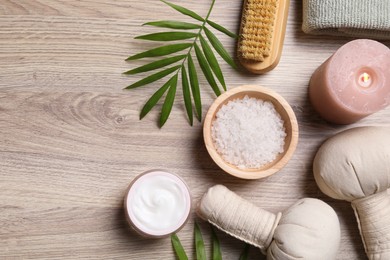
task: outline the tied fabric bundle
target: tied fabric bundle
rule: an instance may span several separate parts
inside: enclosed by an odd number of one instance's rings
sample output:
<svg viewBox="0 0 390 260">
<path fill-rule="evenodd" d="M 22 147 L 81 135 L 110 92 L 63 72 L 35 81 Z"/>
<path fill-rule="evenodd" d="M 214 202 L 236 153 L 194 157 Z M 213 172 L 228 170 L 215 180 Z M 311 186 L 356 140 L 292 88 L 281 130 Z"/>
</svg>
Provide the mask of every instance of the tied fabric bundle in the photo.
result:
<svg viewBox="0 0 390 260">
<path fill-rule="evenodd" d="M 381 40 L 390 39 L 390 0 L 303 0 L 303 23 L 302 28 L 305 33 L 319 35 L 327 35 L 346 36 L 362 38 L 383 39 Z"/>
</svg>

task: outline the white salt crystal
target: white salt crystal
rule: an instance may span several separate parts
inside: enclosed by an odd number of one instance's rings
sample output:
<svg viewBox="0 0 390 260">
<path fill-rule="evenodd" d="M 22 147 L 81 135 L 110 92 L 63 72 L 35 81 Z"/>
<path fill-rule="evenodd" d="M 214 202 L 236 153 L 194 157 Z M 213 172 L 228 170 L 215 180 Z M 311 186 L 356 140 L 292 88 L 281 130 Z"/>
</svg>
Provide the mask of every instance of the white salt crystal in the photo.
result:
<svg viewBox="0 0 390 260">
<path fill-rule="evenodd" d="M 211 129 L 213 141 L 218 152 L 225 161 L 242 169 L 249 168 L 258 168 L 274 160 L 278 154 L 284 152 L 284 142 L 286 134 L 283 124 L 284 123 L 280 115 L 275 109 L 271 102 L 246 96 L 242 99 L 235 99 L 222 106 L 217 113 Z"/>
</svg>

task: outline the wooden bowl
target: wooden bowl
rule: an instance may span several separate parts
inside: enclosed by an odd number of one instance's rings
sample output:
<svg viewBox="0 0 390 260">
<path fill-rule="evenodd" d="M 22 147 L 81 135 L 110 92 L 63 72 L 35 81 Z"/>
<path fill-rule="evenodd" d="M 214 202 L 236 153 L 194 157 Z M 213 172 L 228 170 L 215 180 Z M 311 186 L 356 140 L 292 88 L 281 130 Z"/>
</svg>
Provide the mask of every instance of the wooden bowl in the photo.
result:
<svg viewBox="0 0 390 260">
<path fill-rule="evenodd" d="M 244 179 L 257 179 L 266 177 L 280 170 L 285 166 L 292 156 L 296 148 L 298 140 L 298 125 L 296 117 L 291 107 L 284 98 L 272 90 L 259 86 L 244 85 L 230 90 L 219 96 L 210 107 L 205 118 L 203 129 L 204 141 L 208 152 L 217 165 L 226 172 L 234 176 Z M 280 115 L 284 122 L 284 127 L 287 135 L 286 135 L 284 147 L 284 152 L 278 155 L 274 161 L 266 164 L 259 168 L 255 168 L 241 169 L 225 161 L 217 151 L 212 138 L 211 132 L 212 124 L 216 117 L 216 114 L 222 106 L 231 100 L 244 98 L 246 96 L 272 102 L 276 110 Z"/>
</svg>

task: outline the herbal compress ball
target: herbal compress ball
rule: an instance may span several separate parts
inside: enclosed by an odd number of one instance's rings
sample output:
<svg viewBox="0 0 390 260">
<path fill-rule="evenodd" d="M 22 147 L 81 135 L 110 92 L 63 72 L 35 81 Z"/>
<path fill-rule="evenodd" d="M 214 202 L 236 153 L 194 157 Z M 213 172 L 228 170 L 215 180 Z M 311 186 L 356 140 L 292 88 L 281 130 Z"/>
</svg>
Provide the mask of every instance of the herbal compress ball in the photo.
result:
<svg viewBox="0 0 390 260">
<path fill-rule="evenodd" d="M 267 255 L 267 259 L 276 260 L 294 260 L 298 259 L 307 260 L 331 260 L 336 259 L 340 241 L 340 228 L 338 218 L 333 209 L 325 203 L 317 199 L 308 198 L 299 200 L 284 212 L 275 214 L 264 210 L 245 200 L 221 185 L 218 185 L 210 188 L 202 198 L 198 207 L 198 214 L 215 226 L 229 234 L 261 249 L 262 252 Z"/>
<path fill-rule="evenodd" d="M 324 193 L 333 198 L 351 202 L 356 215 L 360 231 L 367 255 L 369 259 L 382 260 L 386 260 L 390 259 L 390 198 L 388 190 L 390 186 L 390 128 L 384 127 L 361 127 L 347 130 L 332 137 L 325 142 L 320 148 L 315 157 L 313 167 L 315 179 L 319 187 Z"/>
</svg>

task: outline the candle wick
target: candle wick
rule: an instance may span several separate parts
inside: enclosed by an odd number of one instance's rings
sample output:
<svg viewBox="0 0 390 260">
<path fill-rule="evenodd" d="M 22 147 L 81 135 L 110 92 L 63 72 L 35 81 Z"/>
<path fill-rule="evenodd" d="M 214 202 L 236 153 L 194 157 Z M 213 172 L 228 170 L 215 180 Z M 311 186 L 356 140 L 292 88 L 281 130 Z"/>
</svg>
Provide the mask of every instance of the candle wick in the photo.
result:
<svg viewBox="0 0 390 260">
<path fill-rule="evenodd" d="M 364 73 L 360 74 L 359 80 L 359 84 L 360 86 L 365 88 L 370 87 L 372 79 L 371 78 L 370 74 L 366 73 L 368 72 L 362 72 Z"/>
</svg>

